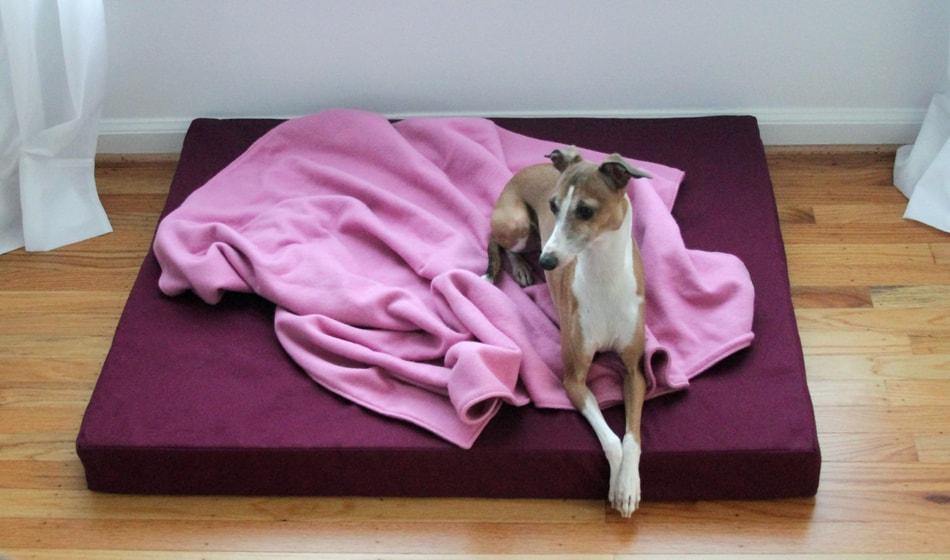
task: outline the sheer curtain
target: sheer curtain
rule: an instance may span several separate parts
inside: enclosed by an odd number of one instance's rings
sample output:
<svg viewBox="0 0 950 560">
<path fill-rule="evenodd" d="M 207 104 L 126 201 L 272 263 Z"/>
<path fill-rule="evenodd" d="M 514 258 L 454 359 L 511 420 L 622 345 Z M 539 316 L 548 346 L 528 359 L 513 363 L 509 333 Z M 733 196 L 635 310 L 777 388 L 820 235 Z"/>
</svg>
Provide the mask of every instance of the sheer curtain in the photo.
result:
<svg viewBox="0 0 950 560">
<path fill-rule="evenodd" d="M 97 194 L 94 178 L 94 158 L 97 135 L 97 125 L 104 93 L 106 60 L 103 0 L 0 0 L 0 254 L 23 246 L 30 251 L 47 250 L 112 231 Z"/>
<path fill-rule="evenodd" d="M 924 122 L 914 144 L 901 147 L 897 153 L 894 169 L 894 184 L 910 199 L 903 217 L 915 220 L 950 233 L 950 41 L 948 41 L 948 58 L 942 91 L 934 95 L 925 117 Z"/>
</svg>

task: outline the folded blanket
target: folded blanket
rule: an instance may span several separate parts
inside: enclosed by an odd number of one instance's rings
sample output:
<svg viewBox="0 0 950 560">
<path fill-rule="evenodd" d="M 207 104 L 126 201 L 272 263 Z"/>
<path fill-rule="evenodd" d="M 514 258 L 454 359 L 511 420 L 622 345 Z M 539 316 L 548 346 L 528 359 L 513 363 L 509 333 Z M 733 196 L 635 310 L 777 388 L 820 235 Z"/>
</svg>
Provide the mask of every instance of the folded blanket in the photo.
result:
<svg viewBox="0 0 950 560">
<path fill-rule="evenodd" d="M 498 287 L 484 280 L 490 211 L 503 186 L 518 169 L 540 162 L 558 144 L 517 135 L 477 118 L 411 119 L 392 124 L 377 114 L 336 109 L 285 122 L 266 134 L 161 222 L 154 247 L 163 271 L 158 286 L 168 296 L 190 290 L 212 305 L 227 291 L 252 292 L 276 303 L 275 330 L 280 343 L 303 370 L 324 387 L 381 414 L 413 422 L 462 447 L 469 447 L 503 403 L 567 409 L 572 407 L 561 385 L 562 368 L 555 307 L 543 282 L 523 290 L 505 274 Z M 645 372 L 651 397 L 687 387 L 690 378 L 752 341 L 753 288 L 744 265 L 734 256 L 686 249 L 670 211 L 684 173 L 666 166 L 630 159 L 655 177 L 633 181 L 628 189 L 634 211 L 634 232 L 643 256 L 647 299 Z M 621 364 L 611 353 L 597 358 L 589 376 L 590 386 L 603 407 L 622 402 Z M 599 162 L 603 154 L 580 149 L 585 158 Z"/>
</svg>

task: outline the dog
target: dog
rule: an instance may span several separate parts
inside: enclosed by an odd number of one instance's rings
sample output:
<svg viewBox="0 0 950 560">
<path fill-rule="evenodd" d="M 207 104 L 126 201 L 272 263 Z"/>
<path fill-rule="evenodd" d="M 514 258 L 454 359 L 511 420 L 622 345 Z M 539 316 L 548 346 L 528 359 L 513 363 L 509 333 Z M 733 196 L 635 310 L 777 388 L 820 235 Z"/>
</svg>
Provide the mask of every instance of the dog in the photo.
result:
<svg viewBox="0 0 950 560">
<path fill-rule="evenodd" d="M 640 364 L 644 349 L 644 285 L 642 260 L 632 233 L 633 208 L 625 190 L 631 178 L 651 178 L 650 174 L 629 164 L 618 153 L 607 156 L 600 165 L 584 160 L 574 147 L 564 147 L 547 154 L 552 163 L 530 166 L 516 173 L 501 192 L 492 213 L 486 279 L 496 282 L 502 270 L 502 254 L 507 255 L 514 280 L 523 287 L 532 283 L 531 267 L 522 253 L 541 245 L 540 263 L 558 313 L 564 371 L 563 384 L 572 404 L 590 423 L 606 455 L 610 470 L 608 502 L 626 518 L 639 507 L 640 493 L 639 465 L 641 452 L 640 426 L 646 383 Z M 625 365 L 623 390 L 626 429 L 622 439 L 611 430 L 586 382 L 589 368 L 596 352 L 615 351 Z"/>
</svg>

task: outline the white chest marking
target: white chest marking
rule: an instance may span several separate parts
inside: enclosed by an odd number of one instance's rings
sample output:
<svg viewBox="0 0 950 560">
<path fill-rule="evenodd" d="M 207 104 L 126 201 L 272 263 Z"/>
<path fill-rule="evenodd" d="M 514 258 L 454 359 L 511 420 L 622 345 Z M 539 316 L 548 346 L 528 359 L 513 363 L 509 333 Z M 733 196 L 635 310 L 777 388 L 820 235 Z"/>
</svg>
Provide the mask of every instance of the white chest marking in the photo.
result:
<svg viewBox="0 0 950 560">
<path fill-rule="evenodd" d="M 606 232 L 578 255 L 573 278 L 572 290 L 578 304 L 578 319 L 585 346 L 589 351 L 620 350 L 632 341 L 642 307 L 642 299 L 637 292 L 637 283 L 633 266 L 632 215 L 629 199 L 624 199 L 627 206 L 624 221 L 621 227 L 614 231 Z"/>
</svg>

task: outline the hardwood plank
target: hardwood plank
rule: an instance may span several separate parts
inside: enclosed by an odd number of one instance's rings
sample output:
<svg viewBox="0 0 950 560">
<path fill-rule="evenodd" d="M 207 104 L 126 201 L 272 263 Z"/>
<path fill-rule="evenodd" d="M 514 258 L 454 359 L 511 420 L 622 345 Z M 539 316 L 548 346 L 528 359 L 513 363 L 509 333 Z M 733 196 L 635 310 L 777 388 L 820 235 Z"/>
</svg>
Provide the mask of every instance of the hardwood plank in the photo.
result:
<svg viewBox="0 0 950 560">
<path fill-rule="evenodd" d="M 950 354 L 935 354 L 913 355 L 906 354 L 890 355 L 872 355 L 852 354 L 822 355 L 806 354 L 805 361 L 809 381 L 824 379 L 870 379 L 879 378 L 902 379 L 946 379 L 950 373 Z"/>
<path fill-rule="evenodd" d="M 950 379 L 888 379 L 884 381 L 885 387 L 884 395 L 887 402 L 894 406 L 938 406 L 950 404 Z"/>
<path fill-rule="evenodd" d="M 850 379 L 842 380 L 813 379 L 808 382 L 809 389 L 814 405 L 839 406 L 862 405 L 881 405 L 892 402 L 885 392 L 885 382 L 881 380 Z"/>
<path fill-rule="evenodd" d="M 837 560 L 931 560 L 944 559 L 944 554 L 890 554 L 884 555 L 879 553 L 863 554 L 838 553 L 824 556 L 821 558 Z M 716 554 L 710 555 L 704 554 L 698 555 L 697 560 L 776 560 L 780 558 L 784 560 L 815 560 L 818 556 L 803 554 L 789 554 L 781 553 L 776 555 L 764 554 L 743 554 L 739 556 L 735 555 Z M 683 556 L 669 555 L 663 555 L 621 554 L 615 555 L 614 560 L 673 560 L 683 560 Z"/>
<path fill-rule="evenodd" d="M 889 462 L 892 474 L 902 474 L 908 463 L 917 463 L 917 449 L 913 433 L 837 433 L 819 432 L 819 442 L 823 461 L 822 470 L 822 484 L 823 486 L 825 469 L 829 464 Z"/>
<path fill-rule="evenodd" d="M 869 267 L 881 266 L 889 267 L 892 274 L 897 275 L 900 271 L 893 269 L 898 266 L 933 266 L 933 259 L 929 245 L 922 243 L 888 243 L 866 244 L 828 243 L 815 243 L 799 244 L 793 239 L 786 239 L 789 258 L 812 259 L 821 264 L 820 268 L 834 268 L 842 266 Z M 892 285 L 890 284 L 877 284 L 865 277 L 858 285 Z M 829 284 L 815 284 L 822 287 Z M 797 284 L 807 284 L 807 282 L 797 282 Z M 840 285 L 854 285 L 850 283 Z"/>
<path fill-rule="evenodd" d="M 807 206 L 798 206 L 783 204 L 778 206 L 778 216 L 781 224 L 815 224 L 815 217 L 811 207 Z"/>
<path fill-rule="evenodd" d="M 772 174 L 775 196 L 778 204 L 787 205 L 813 206 L 823 204 L 845 204 L 860 200 L 867 203 L 892 205 L 901 203 L 906 204 L 906 200 L 880 171 L 873 169 L 857 172 L 845 170 L 833 173 L 823 177 L 798 177 L 795 169 L 777 169 Z"/>
<path fill-rule="evenodd" d="M 824 224 L 820 223 L 811 224 L 805 223 L 783 223 L 781 227 L 783 235 L 789 243 L 802 244 L 890 244 L 897 238 L 903 243 L 936 243 L 945 239 L 946 234 L 916 222 L 904 221 L 891 224 L 869 223 Z"/>
<path fill-rule="evenodd" d="M 869 288 L 865 286 L 793 286 L 791 292 L 794 309 L 826 308 L 864 308 L 871 307 L 872 301 Z"/>
<path fill-rule="evenodd" d="M 100 359 L 105 356 L 111 344 L 112 336 L 74 335 L 52 335 L 44 336 L 13 334 L 0 334 L 0 359 L 8 358 L 69 359 Z"/>
<path fill-rule="evenodd" d="M 891 354 L 908 354 L 911 350 L 911 342 L 908 336 L 902 335 L 864 331 L 810 330 L 802 330 L 800 336 L 805 356 L 865 353 L 870 355 Z"/>
<path fill-rule="evenodd" d="M 0 406 L 6 409 L 69 405 L 85 407 L 89 400 L 91 389 L 71 387 L 64 388 L 56 387 L 30 387 L 26 388 L 18 387 L 16 388 L 0 388 Z"/>
<path fill-rule="evenodd" d="M 873 331 L 882 333 L 927 335 L 934 333 L 950 333 L 950 307 L 928 307 L 926 308 L 896 309 L 799 309 L 795 311 L 798 326 L 801 331 L 836 331 L 840 332 L 857 331 Z"/>
<path fill-rule="evenodd" d="M 605 519 L 605 503 L 599 500 L 498 500 L 467 498 L 418 499 L 337 497 L 148 496 L 131 496 L 90 492 L 85 490 L 0 488 L 0 502 L 5 504 L 3 516 L 9 518 L 37 518 L 130 520 L 261 521 L 278 522 L 288 520 L 318 522 L 377 521 L 425 522 L 438 518 L 442 523 L 464 522 L 493 523 L 603 523 Z"/>
<path fill-rule="evenodd" d="M 910 342 L 913 354 L 950 354 L 950 335 L 943 332 L 932 332 L 925 334 L 914 334 L 910 336 Z"/>
<path fill-rule="evenodd" d="M 30 291 L 0 291 L 0 307 L 4 314 L 4 319 L 10 314 L 32 313 L 38 315 L 67 312 L 80 313 L 100 313 L 104 310 L 110 311 L 109 316 L 113 316 L 115 311 L 121 311 L 128 295 L 125 291 L 91 291 L 45 291 L 42 297 L 37 297 L 37 293 Z"/>
<path fill-rule="evenodd" d="M 932 243 L 930 246 L 934 259 L 937 264 L 942 264 L 946 265 L 950 264 L 950 235 L 944 232 L 939 232 L 942 237 L 939 242 Z"/>
<path fill-rule="evenodd" d="M 938 307 L 950 307 L 950 284 L 945 285 L 903 286 L 877 286 L 870 288 L 872 302 L 874 307 L 880 309 L 901 308 Z"/>
<path fill-rule="evenodd" d="M 873 358 L 873 371 L 878 375 L 893 378 L 922 379 L 937 379 L 946 378 L 950 372 L 950 353 L 944 354 L 934 354 L 921 355 L 883 356 Z"/>
<path fill-rule="evenodd" d="M 120 215 L 127 215 L 146 216 L 157 220 L 159 214 L 165 206 L 168 193 L 133 193 L 123 194 L 100 194 L 100 200 L 109 217 Z"/>
<path fill-rule="evenodd" d="M 30 434 L 36 432 L 64 432 L 73 431 L 74 436 L 81 420 L 85 405 L 80 403 L 66 404 L 58 403 L 54 405 L 49 405 L 39 409 L 26 407 L 10 408 L 0 408 L 0 434 Z M 4 450 L 0 450 L 1 455 Z"/>
<path fill-rule="evenodd" d="M 890 244 L 886 243 L 870 244 L 795 244 L 794 237 L 786 237 L 786 244 L 790 277 L 793 285 L 828 286 L 857 285 L 862 286 L 927 285 L 944 283 L 950 275 L 950 265 L 936 263 L 928 245 L 923 243 L 913 244 Z"/>
<path fill-rule="evenodd" d="M 40 462 L 49 461 L 77 461 L 76 448 L 76 440 L 78 424 L 73 424 L 68 429 L 59 431 L 22 431 L 14 433 L 3 433 L 4 426 L 0 426 L 0 461 L 31 461 L 34 466 Z"/>
<path fill-rule="evenodd" d="M 96 380 L 102 364 L 102 357 L 83 358 L 25 357 L 0 357 L 0 388 L 14 387 L 43 386 L 77 386 L 90 387 Z"/>
<path fill-rule="evenodd" d="M 878 203 L 874 204 L 862 203 L 827 204 L 816 204 L 811 207 L 815 223 L 822 224 L 880 224 L 884 225 L 903 224 L 915 224 L 904 227 L 916 229 L 917 226 L 926 227 L 921 224 L 904 220 L 903 216 L 906 206 L 906 201 L 896 203 Z"/>
<path fill-rule="evenodd" d="M 512 558 L 507 555 L 475 554 L 405 554 L 401 553 L 387 554 L 280 552 L 252 552 L 248 553 L 212 551 L 192 552 L 187 551 L 125 550 L 82 550 L 82 560 L 259 560 L 442 560 L 504 560 Z M 76 560 L 76 550 L 65 550 L 12 549 L 7 551 L 11 558 L 18 560 Z M 615 560 L 616 556 L 611 554 L 571 554 L 567 555 L 553 554 L 519 554 L 517 558 L 523 560 Z M 638 560 L 674 560 L 675 557 L 667 555 L 635 555 Z M 917 560 L 904 555 L 903 560 Z M 757 560 L 751 557 L 744 560 Z"/>
<path fill-rule="evenodd" d="M 806 517 L 814 522 L 845 522 L 859 517 L 867 522 L 876 522 L 885 523 L 897 517 L 906 517 L 906 521 L 931 521 L 947 523 L 950 527 L 950 513 L 945 505 L 950 499 L 950 490 L 940 479 L 917 484 L 925 488 L 921 490 L 880 490 L 852 485 L 844 489 L 835 489 L 836 482 L 822 489 L 815 499 L 814 510 Z M 788 507 L 782 513 L 787 515 Z"/>
<path fill-rule="evenodd" d="M 125 291 L 48 291 L 38 300 L 36 292 L 9 290 L 0 292 L 0 309 L 4 310 L 3 314 L 4 320 L 0 322 L 0 335 L 41 336 L 54 335 L 76 335 L 112 336 L 128 295 Z"/>
<path fill-rule="evenodd" d="M 860 354 L 816 355 L 807 353 L 804 358 L 809 385 L 813 380 L 830 379 L 871 379 L 878 377 L 874 367 L 876 357 Z"/>
<path fill-rule="evenodd" d="M 43 315 L 31 312 L 21 313 L 9 313 L 5 315 L 5 321 L 0 324 L 0 335 L 72 336 L 79 336 L 85 334 L 96 336 L 110 336 L 114 334 L 118 318 L 121 313 L 121 309 L 101 309 L 94 312 L 61 312 Z"/>
<path fill-rule="evenodd" d="M 95 176 L 98 192 L 103 195 L 128 194 L 167 194 L 176 166 L 173 162 L 146 166 L 124 167 L 113 167 L 109 166 L 97 167 Z"/>
<path fill-rule="evenodd" d="M 843 157 L 839 154 L 827 152 L 823 153 L 791 154 L 768 153 L 767 159 L 771 174 L 777 189 L 787 182 L 794 181 L 812 185 L 817 188 L 825 187 L 831 190 L 873 185 L 888 186 L 898 200 L 906 200 L 892 184 L 893 155 L 885 152 L 852 154 Z"/>
<path fill-rule="evenodd" d="M 944 433 L 939 433 L 935 434 L 924 434 L 918 435 L 915 439 L 915 444 L 920 462 L 925 463 L 950 463 L 950 434 Z"/>
<path fill-rule="evenodd" d="M 806 354 L 804 358 L 808 381 L 826 379 L 872 379 L 877 377 L 874 368 L 874 361 L 877 357 L 860 354 L 846 354 L 822 355 Z"/>
<path fill-rule="evenodd" d="M 4 517 L 13 518 L 180 521 L 240 521 L 259 522 L 304 521 L 317 523 L 394 521 L 399 522 L 426 522 L 437 518 L 443 523 L 595 524 L 604 522 L 608 509 L 604 501 L 552 500 L 425 499 L 375 498 L 183 496 L 130 496 L 89 492 L 84 490 L 0 488 L 0 501 L 5 504 Z M 875 473 L 851 467 L 852 476 L 864 478 L 862 492 L 854 492 L 853 484 L 842 489 L 840 479 L 833 476 L 830 486 L 822 491 L 817 500 L 747 501 L 644 503 L 638 512 L 641 518 L 670 522 L 695 520 L 761 523 L 767 515 L 814 521 L 849 521 L 857 511 L 865 521 L 887 522 L 899 516 L 909 521 L 950 521 L 950 512 L 941 505 L 939 496 L 950 495 L 950 482 L 930 468 L 925 472 L 906 471 L 904 483 L 887 485 Z M 615 521 L 625 523 L 617 514 Z"/>
<path fill-rule="evenodd" d="M 211 551 L 195 552 L 184 551 L 127 550 L 82 550 L 83 560 L 237 560 L 390 560 L 510 560 L 513 556 L 502 554 L 421 554 L 336 553 L 280 552 L 256 552 L 250 553 Z M 518 554 L 516 558 L 520 560 L 683 560 L 683 556 L 678 554 Z M 7 552 L 17 560 L 75 560 L 75 550 L 12 549 Z M 943 557 L 935 554 L 899 554 L 886 556 L 890 560 L 934 560 Z M 877 554 L 838 554 L 833 557 L 837 560 L 876 560 L 884 557 Z M 737 556 L 729 554 L 703 554 L 697 559 L 706 560 L 734 560 Z M 776 556 L 765 554 L 742 554 L 741 560 L 774 560 Z M 788 560 L 814 560 L 814 555 L 802 554 L 782 554 L 780 558 Z"/>
<path fill-rule="evenodd" d="M 29 253 L 19 250 L 3 255 L 4 263 L 0 270 L 0 290 L 38 291 L 57 290 L 88 290 L 129 291 L 148 247 L 141 247 L 136 250 L 87 251 L 77 246 L 91 243 L 92 240 L 75 245 L 69 252 Z"/>
<path fill-rule="evenodd" d="M 641 517 L 637 522 L 595 523 L 439 523 L 435 526 L 408 522 L 257 522 L 160 520 L 0 519 L 0 541 L 10 548 L 97 549 L 139 549 L 147 542 L 150 550 L 230 551 L 388 553 L 395 550 L 411 553 L 563 553 L 568 550 L 583 553 L 730 553 L 740 549 L 743 553 L 844 552 L 944 552 L 950 544 L 945 521 L 925 522 L 902 520 L 878 523 L 846 522 L 812 522 L 807 519 L 782 517 L 758 523 L 720 521 L 672 522 Z"/>
<path fill-rule="evenodd" d="M 886 405 L 876 406 L 865 405 L 857 406 L 817 405 L 815 411 L 819 433 L 863 433 L 872 434 L 895 433 L 913 433 L 950 431 L 950 406 L 928 406 L 894 407 Z"/>
<path fill-rule="evenodd" d="M 863 154 L 844 158 L 834 154 L 812 154 L 808 155 L 776 156 L 767 158 L 776 196 L 779 203 L 805 205 L 851 204 L 858 200 L 863 203 L 906 204 L 906 198 L 892 185 L 892 171 L 893 159 L 883 154 Z"/>
<path fill-rule="evenodd" d="M 40 461 L 31 459 L 13 460 L 0 460 L 0 488 L 13 489 L 32 489 L 85 491 L 86 485 L 84 472 L 81 465 L 73 455 L 63 460 L 51 461 Z M 28 494 L 28 499 L 32 502 L 32 496 Z"/>
<path fill-rule="evenodd" d="M 916 494 L 923 493 L 924 497 L 933 503 L 934 496 L 950 493 L 950 465 L 934 464 L 873 462 L 843 463 L 824 461 L 822 465 L 821 482 L 821 489 L 856 493 L 861 490 L 883 491 L 891 491 L 901 494 L 908 492 Z"/>
</svg>

